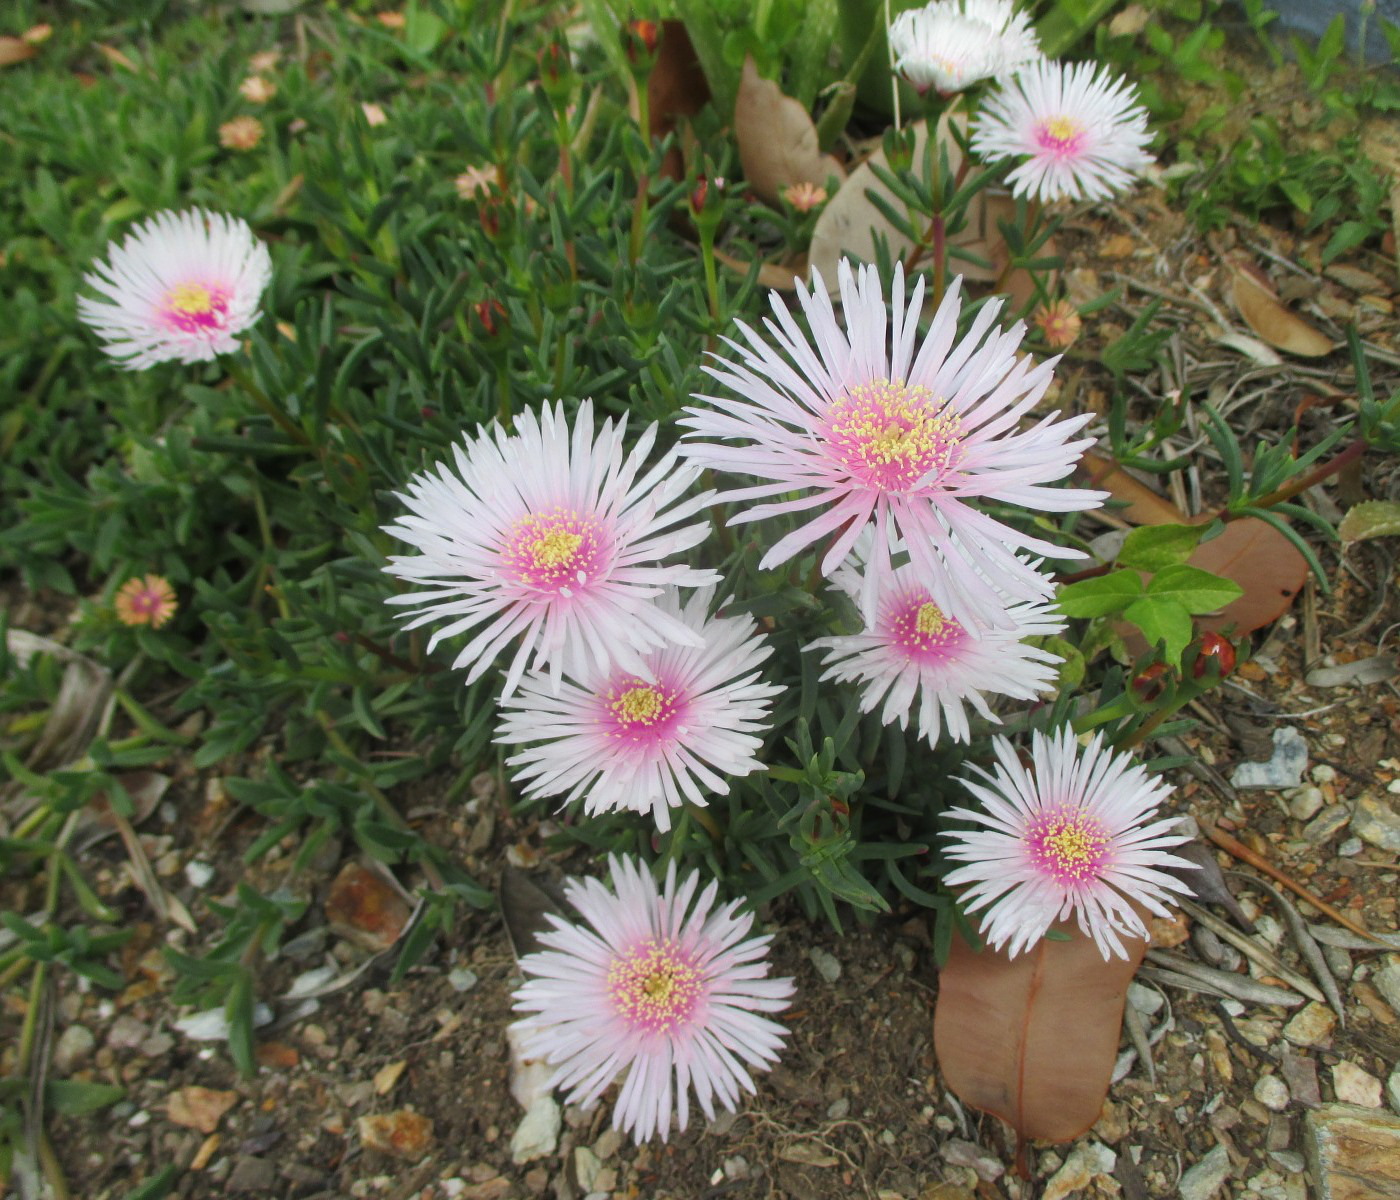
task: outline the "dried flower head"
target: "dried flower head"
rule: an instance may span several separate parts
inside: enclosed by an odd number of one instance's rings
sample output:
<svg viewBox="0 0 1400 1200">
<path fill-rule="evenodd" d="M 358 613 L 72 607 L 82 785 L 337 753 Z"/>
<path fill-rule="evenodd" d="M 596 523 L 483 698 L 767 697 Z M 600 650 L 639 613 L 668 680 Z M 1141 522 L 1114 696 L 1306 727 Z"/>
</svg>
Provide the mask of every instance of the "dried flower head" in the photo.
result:
<svg viewBox="0 0 1400 1200">
<path fill-rule="evenodd" d="M 114 610 L 119 621 L 127 626 L 149 625 L 153 628 L 160 628 L 174 615 L 178 606 L 173 588 L 164 577 L 152 573 L 129 580 L 121 586 L 114 599 Z"/>
<path fill-rule="evenodd" d="M 259 104 L 266 103 L 276 95 L 277 89 L 276 84 L 260 75 L 255 74 L 249 76 L 243 80 L 238 89 L 240 94 L 249 102 Z"/>
<path fill-rule="evenodd" d="M 463 200 L 471 200 L 487 196 L 498 188 L 498 171 L 494 166 L 474 165 L 455 177 L 454 184 L 458 194 Z"/>
<path fill-rule="evenodd" d="M 785 187 L 780 194 L 785 201 L 800 213 L 810 212 L 827 201 L 828 194 L 825 188 L 805 180 Z"/>
<path fill-rule="evenodd" d="M 255 117 L 245 114 L 236 117 L 220 125 L 218 132 L 220 143 L 224 148 L 240 152 L 244 152 L 254 149 L 261 141 L 264 131 L 262 123 Z"/>
<path fill-rule="evenodd" d="M 1038 308 L 1033 317 L 1033 324 L 1039 328 L 1047 345 L 1053 348 L 1063 348 L 1072 345 L 1079 337 L 1082 327 L 1082 320 L 1075 306 L 1066 299 L 1060 299 Z"/>
<path fill-rule="evenodd" d="M 376 14 L 376 19 L 383 27 L 393 29 L 402 29 L 406 27 L 406 13 L 399 11 L 383 11 Z"/>
</svg>

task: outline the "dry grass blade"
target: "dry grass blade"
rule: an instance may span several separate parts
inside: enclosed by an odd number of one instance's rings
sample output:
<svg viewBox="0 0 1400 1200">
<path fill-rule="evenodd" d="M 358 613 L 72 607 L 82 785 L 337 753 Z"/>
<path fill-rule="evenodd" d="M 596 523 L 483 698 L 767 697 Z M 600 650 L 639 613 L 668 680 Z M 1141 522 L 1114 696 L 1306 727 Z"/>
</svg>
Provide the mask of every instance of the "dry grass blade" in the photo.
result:
<svg viewBox="0 0 1400 1200">
<path fill-rule="evenodd" d="M 1245 1002 L 1295 1007 L 1305 1004 L 1306 997 L 1285 989 L 1261 983 L 1247 976 L 1210 967 L 1162 950 L 1150 950 L 1147 955 L 1148 960 L 1157 966 L 1186 979 L 1205 985 L 1219 994 Z"/>
<path fill-rule="evenodd" d="M 21 38 L 10 36 L 0 36 L 0 68 L 11 66 L 27 60 L 35 56 L 39 52 L 35 46 Z"/>
<path fill-rule="evenodd" d="M 1191 917 L 1222 939 L 1228 942 L 1270 974 L 1282 980 L 1308 998 L 1324 1004 L 1327 998 L 1309 980 L 1295 972 L 1257 941 L 1243 934 L 1198 905 L 1182 898 L 1180 905 Z"/>
</svg>

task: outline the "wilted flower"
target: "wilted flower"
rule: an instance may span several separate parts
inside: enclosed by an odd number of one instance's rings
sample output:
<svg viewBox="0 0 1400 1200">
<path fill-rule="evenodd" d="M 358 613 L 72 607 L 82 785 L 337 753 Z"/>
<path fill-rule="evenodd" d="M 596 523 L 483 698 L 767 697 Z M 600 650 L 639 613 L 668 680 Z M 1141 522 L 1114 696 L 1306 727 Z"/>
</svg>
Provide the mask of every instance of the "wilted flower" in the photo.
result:
<svg viewBox="0 0 1400 1200">
<path fill-rule="evenodd" d="M 1104 957 L 1128 957 L 1121 938 L 1147 936 L 1135 905 L 1165 917 L 1171 892 L 1191 896 L 1191 888 L 1162 869 L 1192 868 L 1194 864 L 1164 849 L 1188 841 L 1171 818 L 1148 822 L 1171 790 L 1129 759 L 1104 747 L 1098 733 L 1080 755 L 1072 730 L 1065 726 L 1054 737 L 1033 733 L 1030 771 L 1023 766 L 1006 738 L 992 740 L 997 762 L 994 774 L 972 767 L 985 783 L 964 780 L 964 786 L 985 805 L 985 811 L 955 808 L 948 815 L 973 821 L 986 829 L 951 832 L 948 857 L 966 863 L 944 877 L 950 888 L 971 884 L 961 899 L 968 913 L 984 910 L 979 929 L 994 948 L 1009 942 L 1007 953 L 1013 957 L 1034 944 L 1055 922 L 1075 915 L 1080 928 L 1094 940 Z"/>
<path fill-rule="evenodd" d="M 700 645 L 661 648 L 646 655 L 646 678 L 616 669 L 589 668 L 554 692 L 546 676 L 526 675 L 519 692 L 504 704 L 505 715 L 496 741 L 529 746 L 506 761 L 528 796 L 562 796 L 564 805 L 583 798 L 588 814 L 617 810 L 651 812 L 661 832 L 671 828 L 671 811 L 687 801 L 703 806 L 706 792 L 728 795 L 727 777 L 744 776 L 762 767 L 756 756 L 769 721 L 770 702 L 783 689 L 761 682 L 757 670 L 771 652 L 751 617 L 708 618 L 713 588 L 698 590 L 684 606 L 672 591 L 656 603 L 700 637 Z"/>
<path fill-rule="evenodd" d="M 148 624 L 153 628 L 160 628 L 174 615 L 178 606 L 174 591 L 165 578 L 154 573 L 128 580 L 121 586 L 114 599 L 114 609 L 119 622 L 129 626 Z"/>
<path fill-rule="evenodd" d="M 775 320 L 765 323 L 773 347 L 740 322 L 746 345 L 730 341 L 737 359 L 704 368 L 736 397 L 696 396 L 706 407 L 688 407 L 681 421 L 697 440 L 682 444 L 682 453 L 704 466 L 762 481 L 720 493 L 719 502 L 768 499 L 735 515 L 732 523 L 816 510 L 818 514 L 770 545 L 759 565 L 774 568 L 821 539 L 828 539 L 820 569 L 828 576 L 841 564 L 864 529 L 874 523 L 871 562 L 882 569 L 867 571 L 860 606 L 867 622 L 874 621 L 879 583 L 887 577 L 891 546 L 902 541 L 922 582 L 947 575 L 946 614 L 964 625 L 1005 625 L 1006 599 L 1039 600 L 1054 594 L 1052 584 L 1018 557 L 1016 551 L 1061 558 L 1081 555 L 1027 535 L 973 507 L 968 501 L 985 498 L 1039 512 L 1073 511 L 1098 505 L 1103 493 L 1045 486 L 1068 475 L 1089 439 L 1069 441 L 1092 417 L 1043 418 L 1027 429 L 1017 428 L 1051 383 L 1052 362 L 1035 366 L 1017 351 L 1024 328 L 993 329 L 1001 300 L 982 305 L 964 338 L 958 338 L 959 286 L 955 283 L 934 315 L 929 332 L 915 354 L 924 285 L 920 279 L 906 308 L 902 267 L 896 265 L 891 312 L 887 311 L 875 267 L 853 270 L 845 259 L 838 268 L 845 329 L 838 325 L 831 300 L 817 271 L 811 292 L 797 291 L 812 332 L 804 337 L 777 292 L 771 297 Z"/>
<path fill-rule="evenodd" d="M 1066 299 L 1060 299 L 1049 304 L 1039 306 L 1031 320 L 1039 328 L 1047 345 L 1053 348 L 1062 348 L 1070 346 L 1077 340 L 1082 328 L 1082 320 L 1075 306 Z"/>
<path fill-rule="evenodd" d="M 900 13 L 887 30 L 895 67 L 921 92 L 931 87 L 942 95 L 951 95 L 987 78 L 1003 78 L 1042 56 L 1026 13 L 1016 11 L 1010 0 L 936 0 L 922 8 Z"/>
<path fill-rule="evenodd" d="M 251 150 L 257 146 L 261 140 L 264 132 L 261 122 L 253 116 L 244 114 L 236 117 L 220 125 L 218 132 L 220 144 L 227 149 L 243 152 Z"/>
<path fill-rule="evenodd" d="M 806 180 L 785 187 L 781 193 L 782 198 L 798 212 L 807 213 L 825 203 L 828 198 L 827 190 Z"/>
<path fill-rule="evenodd" d="M 370 127 L 375 127 L 385 124 L 388 118 L 384 108 L 379 104 L 371 102 L 362 102 L 361 107 L 365 120 Z"/>
<path fill-rule="evenodd" d="M 488 195 L 498 187 L 498 174 L 495 166 L 473 165 L 457 176 L 454 181 L 455 188 L 462 199 L 469 200 Z"/>
<path fill-rule="evenodd" d="M 249 60 L 249 70 L 255 74 L 261 74 L 272 71 L 280 63 L 281 53 L 277 48 L 254 53 Z"/>
<path fill-rule="evenodd" d="M 106 352 L 134 370 L 172 359 L 184 362 L 205 361 L 238 348 L 237 335 L 258 320 L 257 303 L 272 274 L 269 252 L 243 220 L 197 210 L 159 213 L 108 248 L 109 262 L 98 262 L 83 281 L 108 299 L 78 298 L 80 317 L 104 339 Z"/>
<path fill-rule="evenodd" d="M 609 857 L 616 895 L 595 879 L 569 880 L 565 895 L 591 929 L 549 915 L 553 928 L 538 937 L 548 949 L 522 957 L 519 966 L 528 979 L 514 995 L 516 1011 L 534 1014 L 515 1024 L 525 1055 L 542 1058 L 556 1069 L 552 1085 L 569 1089 L 568 1101 L 590 1108 L 613 1081 L 625 1074 L 614 1108 L 613 1125 L 643 1142 L 657 1132 L 665 1141 L 673 1122 L 686 1129 L 691 1089 L 704 1116 L 713 1120 L 716 1108 L 737 1109 L 742 1091 L 755 1091 L 750 1069 L 766 1070 L 776 1062 L 787 1029 L 762 1015 L 786 1009 L 793 990 L 791 979 L 768 979 L 767 936 L 749 937 L 752 914 L 736 915 L 738 900 L 714 909 L 717 887 L 712 881 L 696 899 L 699 877 L 693 873 L 677 884 L 675 863 L 670 864 L 662 890 L 637 860 Z"/>
<path fill-rule="evenodd" d="M 430 650 L 443 638 L 476 631 L 452 665 L 469 668 L 467 683 L 481 676 L 499 651 L 518 636 L 522 641 L 505 675 L 504 695 L 509 697 L 531 660 L 558 687 L 561 673 L 620 667 L 645 675 L 644 654 L 661 646 L 703 644 L 701 635 L 651 602 L 668 586 L 700 587 L 718 581 L 714 571 L 661 563 L 698 545 L 708 535 L 707 521 L 677 527 L 709 506 L 713 493 L 686 497 L 699 472 L 694 468 L 678 468 L 675 450 L 642 474 L 659 426 L 653 422 L 624 456 L 625 421 L 605 420 L 595 438 L 592 401 L 581 403 L 571 430 L 562 404 L 517 415 L 514 436 L 493 424 L 454 450 L 454 463 L 415 477 L 402 497 L 411 513 L 386 529 L 421 552 L 413 557 L 391 557 L 387 571 L 425 590 L 391 597 L 389 603 L 418 606 L 407 628 L 445 617 L 448 623 L 430 638 Z"/>
<path fill-rule="evenodd" d="M 270 100 L 276 95 L 277 89 L 276 84 L 260 75 L 254 74 L 244 79 L 238 89 L 240 94 L 251 103 L 263 104 Z"/>
<path fill-rule="evenodd" d="M 1089 62 L 1072 66 L 1042 61 L 1023 69 L 1000 91 L 987 99 L 972 124 L 972 149 L 989 161 L 1022 160 L 1007 178 L 1014 195 L 1047 201 L 1063 199 L 1102 199 L 1126 188 L 1153 160 L 1145 149 L 1150 139 L 1146 114 L 1132 85 Z"/>
</svg>

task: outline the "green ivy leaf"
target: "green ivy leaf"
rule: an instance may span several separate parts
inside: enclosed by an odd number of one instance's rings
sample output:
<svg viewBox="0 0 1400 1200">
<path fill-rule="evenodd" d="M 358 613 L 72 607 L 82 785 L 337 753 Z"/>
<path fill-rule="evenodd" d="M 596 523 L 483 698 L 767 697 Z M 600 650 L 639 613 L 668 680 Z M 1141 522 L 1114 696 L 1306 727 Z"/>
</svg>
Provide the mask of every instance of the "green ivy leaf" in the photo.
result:
<svg viewBox="0 0 1400 1200">
<path fill-rule="evenodd" d="M 1197 546 L 1206 526 L 1175 524 L 1142 526 L 1131 531 L 1125 540 L 1117 560 L 1120 567 L 1156 572 L 1186 561 Z"/>
<path fill-rule="evenodd" d="M 1167 662 L 1178 663 L 1182 653 L 1191 640 L 1193 632 L 1192 620 L 1187 608 L 1175 600 L 1165 596 L 1147 595 L 1129 605 L 1123 614 L 1124 619 L 1138 627 L 1153 646 L 1164 642 Z"/>
<path fill-rule="evenodd" d="M 1058 605 L 1066 615 L 1073 618 L 1089 618 L 1106 616 L 1120 611 L 1145 591 L 1141 580 L 1136 571 L 1120 570 L 1109 574 L 1064 585 L 1059 589 Z"/>
<path fill-rule="evenodd" d="M 1243 595 L 1243 589 L 1234 582 L 1198 568 L 1182 565 L 1167 566 L 1156 574 L 1147 587 L 1148 596 L 1174 600 L 1188 613 L 1204 613 L 1218 610 Z"/>
</svg>

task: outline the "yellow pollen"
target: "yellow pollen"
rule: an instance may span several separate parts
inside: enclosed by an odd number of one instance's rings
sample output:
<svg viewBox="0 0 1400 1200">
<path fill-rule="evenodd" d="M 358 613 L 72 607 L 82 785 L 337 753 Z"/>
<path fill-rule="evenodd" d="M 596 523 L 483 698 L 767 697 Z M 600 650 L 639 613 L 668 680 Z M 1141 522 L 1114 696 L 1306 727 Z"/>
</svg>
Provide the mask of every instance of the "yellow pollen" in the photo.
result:
<svg viewBox="0 0 1400 1200">
<path fill-rule="evenodd" d="M 674 978 L 669 971 L 658 970 L 646 977 L 642 983 L 641 989 L 650 1001 L 658 1003 L 663 1003 L 670 998 L 676 987 Z"/>
<path fill-rule="evenodd" d="M 171 307 L 181 312 L 192 315 L 204 314 L 212 311 L 212 297 L 208 288 L 198 284 L 185 283 L 178 285 L 171 289 L 168 300 Z"/>
<path fill-rule="evenodd" d="M 1079 131 L 1079 125 L 1067 116 L 1059 116 L 1047 121 L 1044 127 L 1046 135 L 1055 140 L 1061 142 L 1070 141 Z"/>
<path fill-rule="evenodd" d="M 946 624 L 946 619 L 940 608 L 931 602 L 926 602 L 919 607 L 916 618 L 915 627 L 918 633 L 924 635 L 931 635 L 940 633 Z"/>
<path fill-rule="evenodd" d="M 658 690 L 648 686 L 635 686 L 627 689 L 611 705 L 613 712 L 622 719 L 630 722 L 652 724 L 662 712 L 663 700 Z"/>
<path fill-rule="evenodd" d="M 578 549 L 583 540 L 582 535 L 559 529 L 555 529 L 539 537 L 529 544 L 529 550 L 535 568 L 552 568 L 567 564 Z"/>
<path fill-rule="evenodd" d="M 1076 823 L 1067 822 L 1046 836 L 1044 844 L 1049 854 L 1065 866 L 1084 866 L 1092 862 L 1105 843 L 1105 838 Z"/>
</svg>

